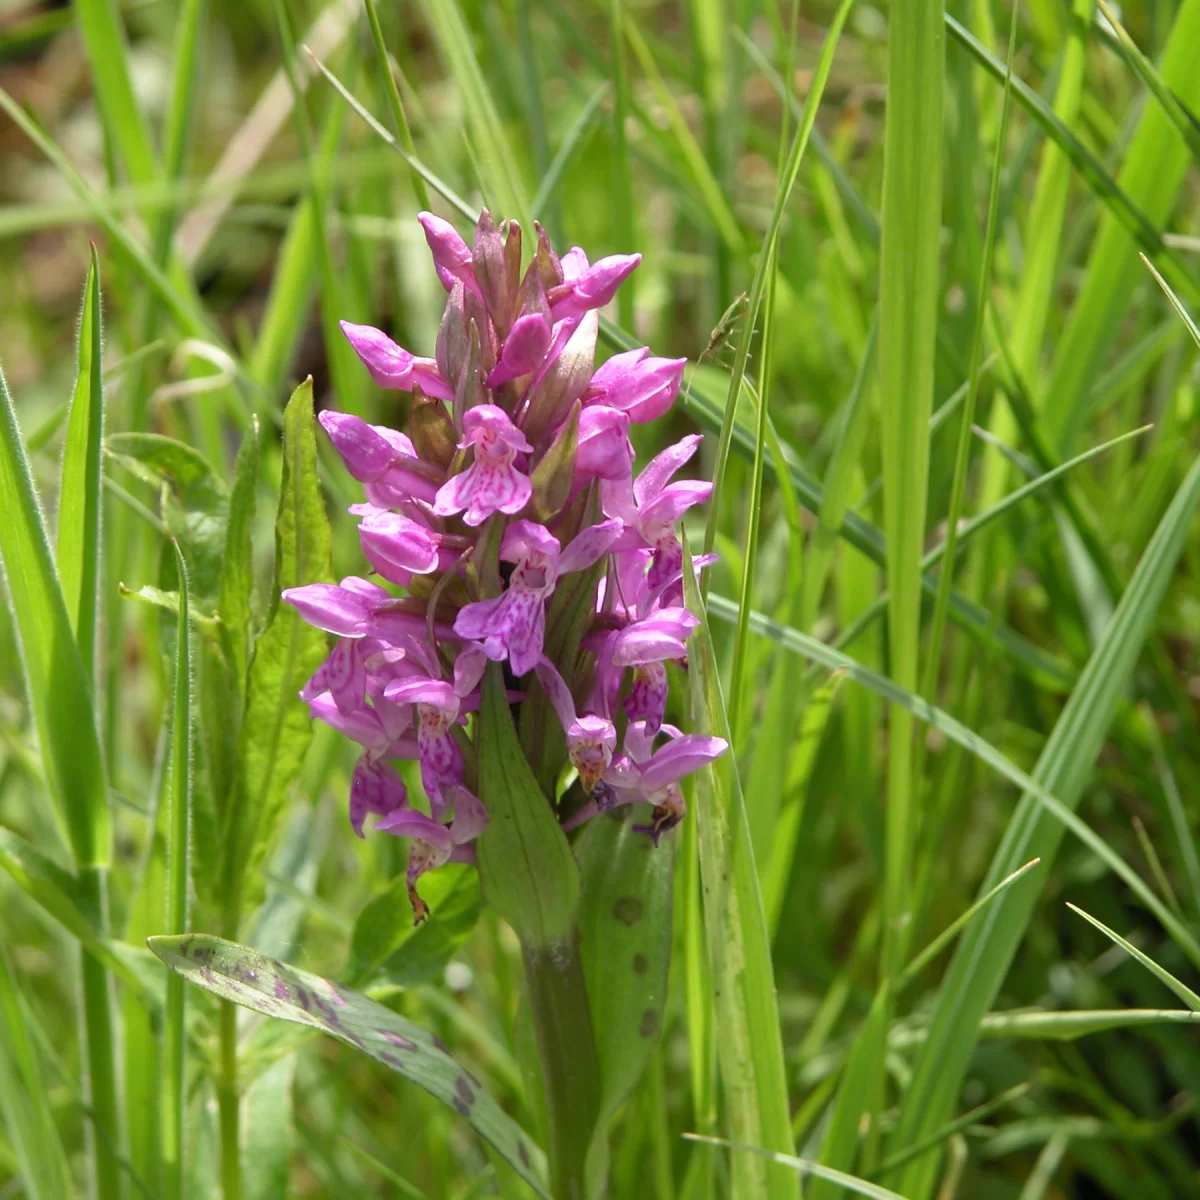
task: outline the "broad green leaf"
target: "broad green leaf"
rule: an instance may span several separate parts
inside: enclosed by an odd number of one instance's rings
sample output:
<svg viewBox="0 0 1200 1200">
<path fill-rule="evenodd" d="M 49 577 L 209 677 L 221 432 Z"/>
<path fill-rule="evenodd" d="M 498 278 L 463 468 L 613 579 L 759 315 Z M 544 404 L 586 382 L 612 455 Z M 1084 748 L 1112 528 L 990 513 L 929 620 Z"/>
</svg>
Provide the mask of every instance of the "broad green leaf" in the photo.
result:
<svg viewBox="0 0 1200 1200">
<path fill-rule="evenodd" d="M 478 874 L 473 867 L 450 864 L 423 879 L 421 897 L 429 909 L 429 917 L 415 926 L 406 881 L 402 874 L 368 901 L 354 924 L 349 962 L 343 977 L 349 986 L 363 986 L 382 971 L 392 983 L 412 987 L 436 978 L 474 928 L 483 906 Z"/>
<path fill-rule="evenodd" d="M 1157 529 L 1040 756 L 1032 777 L 1039 788 L 1051 793 L 1070 817 L 1078 804 L 1174 569 L 1200 499 L 1200 460 L 1192 466 Z M 965 931 L 941 987 L 928 1040 L 916 1064 L 912 1081 L 902 1102 L 894 1144 L 918 1140 L 945 1122 L 952 1111 L 973 1047 L 976 1027 L 997 993 L 1036 904 L 1039 888 L 1010 889 Z M 1048 869 L 1064 832 L 1062 822 L 1028 788 L 1011 820 L 981 889 L 985 892 L 1035 854 L 1044 860 L 1037 875 Z M 931 1191 L 937 1163 L 929 1158 L 902 1171 L 898 1182 L 904 1192 L 920 1200 Z M 1168 929 L 1179 924 L 1151 892 L 1155 913 Z"/>
<path fill-rule="evenodd" d="M 666 1021 L 667 984 L 672 940 L 673 890 L 675 839 L 669 838 L 657 847 L 634 826 L 646 813 L 627 810 L 594 818 L 585 828 L 575 847 L 580 869 L 582 888 L 579 916 L 580 945 L 600 1075 L 600 1114 L 592 1154 L 605 1156 L 608 1122 L 636 1085 L 661 1038 Z"/>
<path fill-rule="evenodd" d="M 98 259 L 93 245 L 79 329 L 79 347 L 77 379 L 69 411 L 61 474 L 57 522 L 56 559 L 64 599 L 86 672 L 94 678 L 96 629 L 101 549 L 102 468 L 104 409 L 102 369 L 102 325 Z"/>
<path fill-rule="evenodd" d="M 284 414 L 283 468 L 276 528 L 276 556 L 269 621 L 256 643 L 250 665 L 238 751 L 239 773 L 223 815 L 221 892 L 226 928 L 235 929 L 244 905 L 262 890 L 258 871 L 277 826 L 289 789 L 298 775 L 313 731 L 298 692 L 324 659 L 327 637 L 301 620 L 292 607 L 279 602 L 283 589 L 331 579 L 331 532 L 318 481 L 311 378 L 294 391 Z"/>
<path fill-rule="evenodd" d="M 786 1077 L 768 931 L 736 764 L 728 754 L 696 775 L 696 810 L 689 819 L 696 821 L 704 899 L 704 919 L 716 1006 L 717 1052 L 730 1126 L 738 1140 L 790 1152 L 792 1144 Z M 691 642 L 690 668 L 692 717 L 695 729 L 731 739 L 708 621 L 703 619 Z M 737 1194 L 791 1198 L 797 1193 L 795 1176 L 751 1156 L 733 1157 L 734 1186 Z M 683 577 L 686 603 L 693 613 L 705 613 L 686 545 Z"/>
<path fill-rule="evenodd" d="M 16 1155 L 20 1187 L 29 1200 L 56 1200 L 74 1194 L 69 1166 L 56 1125 L 41 1064 L 20 990 L 4 947 L 0 944 L 0 1109 L 8 1140 Z"/>
<path fill-rule="evenodd" d="M 266 957 L 246 947 L 205 935 L 149 938 L 150 948 L 184 979 L 238 1005 L 269 1016 L 318 1029 L 350 1045 L 427 1090 L 466 1119 L 541 1196 L 548 1196 L 544 1182 L 544 1155 L 471 1076 L 452 1059 L 437 1038 L 415 1024 L 353 990 Z"/>
<path fill-rule="evenodd" d="M 568 840 L 524 756 L 513 724 L 500 667 L 490 664 L 484 679 L 479 721 L 479 795 L 489 813 L 489 825 L 476 841 L 482 890 L 489 903 L 512 927 L 525 946 L 546 950 L 572 938 L 580 892 L 579 871 Z"/>
</svg>

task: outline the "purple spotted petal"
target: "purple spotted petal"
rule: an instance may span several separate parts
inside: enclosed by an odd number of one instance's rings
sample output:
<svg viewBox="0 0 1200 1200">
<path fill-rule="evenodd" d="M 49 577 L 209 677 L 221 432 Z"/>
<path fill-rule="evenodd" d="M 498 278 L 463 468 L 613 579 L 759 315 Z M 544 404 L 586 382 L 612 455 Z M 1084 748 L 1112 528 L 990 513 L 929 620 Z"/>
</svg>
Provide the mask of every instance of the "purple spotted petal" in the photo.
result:
<svg viewBox="0 0 1200 1200">
<path fill-rule="evenodd" d="M 407 807 L 408 799 L 404 784 L 394 769 L 386 762 L 372 760 L 367 754 L 359 756 L 351 781 L 349 808 L 351 825 L 357 835 L 362 838 L 365 818 L 370 813 L 383 818 Z"/>
<path fill-rule="evenodd" d="M 582 530 L 562 552 L 558 564 L 558 573 L 563 574 L 583 570 L 593 565 L 606 553 L 623 530 L 622 522 L 617 519 L 608 519 Z"/>
</svg>

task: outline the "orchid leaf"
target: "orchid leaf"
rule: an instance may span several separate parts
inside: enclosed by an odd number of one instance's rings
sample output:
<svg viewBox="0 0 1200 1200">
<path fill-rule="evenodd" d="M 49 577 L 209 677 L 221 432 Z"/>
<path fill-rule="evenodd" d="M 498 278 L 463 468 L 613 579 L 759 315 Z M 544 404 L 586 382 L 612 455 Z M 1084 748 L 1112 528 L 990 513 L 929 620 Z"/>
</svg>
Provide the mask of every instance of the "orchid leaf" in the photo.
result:
<svg viewBox="0 0 1200 1200">
<path fill-rule="evenodd" d="M 463 1116 L 541 1196 L 548 1196 L 544 1183 L 544 1156 L 470 1073 L 455 1063 L 437 1037 L 358 992 L 267 957 L 247 947 L 218 938 L 197 934 L 147 939 L 151 950 L 184 979 L 224 999 L 264 1015 L 314 1028 L 340 1040 L 415 1083 Z"/>
</svg>

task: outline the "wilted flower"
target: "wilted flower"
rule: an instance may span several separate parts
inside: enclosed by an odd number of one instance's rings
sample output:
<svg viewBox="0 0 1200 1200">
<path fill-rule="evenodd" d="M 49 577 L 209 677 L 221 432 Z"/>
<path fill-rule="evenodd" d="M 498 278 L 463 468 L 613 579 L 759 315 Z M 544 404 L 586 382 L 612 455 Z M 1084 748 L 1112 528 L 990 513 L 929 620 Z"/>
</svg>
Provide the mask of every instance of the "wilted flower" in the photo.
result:
<svg viewBox="0 0 1200 1200">
<path fill-rule="evenodd" d="M 342 322 L 343 332 L 380 387 L 414 392 L 407 433 L 330 410 L 319 418 L 350 474 L 364 486 L 366 502 L 352 506 L 364 555 L 378 581 L 357 576 L 290 589 L 282 596 L 305 620 L 339 639 L 302 694 L 312 713 L 363 747 L 351 781 L 350 820 L 361 837 L 367 815 L 376 815 L 375 829 L 409 839 L 408 886 L 418 921 L 428 912 L 415 890 L 422 873 L 450 861 L 470 862 L 489 815 L 476 793 L 480 686 L 488 662 L 505 663 L 510 704 L 547 703 L 563 733 L 553 749 L 553 717 L 540 736 L 577 774 L 579 793 L 562 804 L 567 829 L 620 804 L 650 804 L 650 824 L 638 825 L 657 842 L 685 814 L 679 780 L 726 750 L 721 739 L 683 734 L 665 722 L 668 660 L 686 666 L 688 637 L 699 622 L 683 605 L 683 556 L 675 525 L 684 512 L 710 495 L 708 483 L 670 480 L 693 457 L 701 438 L 687 437 L 658 456 L 634 479 L 630 425 L 664 416 L 678 392 L 685 360 L 652 357 L 645 347 L 618 354 L 594 370 L 598 309 L 608 303 L 641 256 L 612 256 L 591 264 L 580 248 L 557 257 L 539 226 L 532 260 L 522 274 L 522 232 L 514 221 L 496 227 L 484 211 L 471 247 L 448 222 L 425 212 L 419 218 L 448 298 L 433 359 L 415 356 L 372 327 Z M 414 759 L 429 808 L 413 802 L 394 763 Z"/>
</svg>

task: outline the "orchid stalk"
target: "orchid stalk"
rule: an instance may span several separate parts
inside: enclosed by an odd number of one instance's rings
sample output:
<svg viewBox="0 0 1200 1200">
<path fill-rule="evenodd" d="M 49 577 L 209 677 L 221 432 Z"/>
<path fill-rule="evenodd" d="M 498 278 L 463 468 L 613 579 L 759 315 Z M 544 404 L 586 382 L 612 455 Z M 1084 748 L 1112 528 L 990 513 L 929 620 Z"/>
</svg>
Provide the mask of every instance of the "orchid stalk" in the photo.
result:
<svg viewBox="0 0 1200 1200">
<path fill-rule="evenodd" d="M 365 574 L 291 589 L 282 596 L 306 621 L 336 637 L 328 658 L 301 692 L 312 714 L 361 746 L 348 800 L 352 830 L 402 837 L 408 845 L 407 882 L 415 923 L 430 915 L 420 893 L 422 876 L 448 862 L 478 863 L 486 897 L 521 938 L 546 1087 L 553 1194 L 580 1197 L 595 1189 L 585 1178 L 597 1114 L 595 1067 L 575 922 L 580 884 L 569 838 L 583 823 L 632 804 L 640 808 L 636 827 L 657 846 L 686 816 L 680 780 L 726 751 L 726 742 L 667 724 L 667 662 L 686 663 L 688 637 L 699 621 L 683 605 L 683 556 L 676 526 L 686 510 L 709 499 L 710 483 L 671 480 L 694 456 L 701 438 L 685 437 L 635 474 L 630 424 L 662 418 L 677 396 L 684 362 L 633 349 L 594 368 L 599 312 L 641 260 L 637 254 L 590 261 L 578 247 L 558 257 L 539 226 L 532 260 L 522 272 L 522 231 L 514 220 L 497 228 L 484 210 L 470 247 L 447 222 L 426 212 L 419 217 L 448 299 L 432 359 L 413 355 L 376 328 L 343 323 L 342 330 L 377 385 L 413 393 L 407 433 L 328 409 L 319 420 L 365 497 L 356 505 Z M 410 795 L 394 763 L 416 759 L 424 796 Z M 526 761 L 521 745 L 539 745 L 537 762 Z"/>
</svg>

